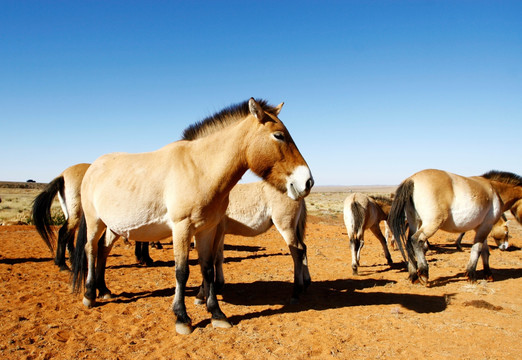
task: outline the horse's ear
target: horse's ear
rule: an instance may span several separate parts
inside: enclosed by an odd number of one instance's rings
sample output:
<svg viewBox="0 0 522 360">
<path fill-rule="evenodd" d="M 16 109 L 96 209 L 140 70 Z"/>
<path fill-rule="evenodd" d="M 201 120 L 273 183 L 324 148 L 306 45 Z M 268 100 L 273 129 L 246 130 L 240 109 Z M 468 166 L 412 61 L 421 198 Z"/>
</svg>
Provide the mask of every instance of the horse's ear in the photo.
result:
<svg viewBox="0 0 522 360">
<path fill-rule="evenodd" d="M 279 115 L 280 112 L 284 104 L 284 102 L 281 103 L 275 107 L 275 114 L 276 116 Z"/>
<path fill-rule="evenodd" d="M 250 98 L 249 101 L 248 106 L 249 104 L 249 109 L 250 113 L 256 117 L 259 121 L 262 121 L 265 115 L 264 112 L 263 108 L 253 99 L 255 98 Z"/>
</svg>

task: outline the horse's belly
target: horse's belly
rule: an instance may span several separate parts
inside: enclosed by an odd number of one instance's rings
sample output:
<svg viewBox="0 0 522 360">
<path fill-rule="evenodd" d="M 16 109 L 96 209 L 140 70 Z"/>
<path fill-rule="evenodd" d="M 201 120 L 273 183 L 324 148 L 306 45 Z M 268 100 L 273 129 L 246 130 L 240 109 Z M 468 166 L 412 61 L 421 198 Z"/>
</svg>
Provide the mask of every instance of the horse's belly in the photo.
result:
<svg viewBox="0 0 522 360">
<path fill-rule="evenodd" d="M 106 224 L 110 230 L 119 235 L 131 240 L 148 242 L 161 240 L 172 235 L 172 230 L 166 221 L 158 220 L 157 221 L 141 222 L 136 222 L 130 221 L 126 222 L 118 221 L 106 221 Z"/>
<path fill-rule="evenodd" d="M 230 234 L 248 236 L 255 236 L 263 233 L 269 229 L 272 225 L 272 220 L 268 213 L 262 212 L 253 215 L 251 214 L 228 214 L 227 226 L 224 233 Z"/>
<path fill-rule="evenodd" d="M 142 241 L 146 242 L 157 241 L 168 237 L 172 235 L 172 231 L 170 227 L 166 224 L 161 223 L 159 224 L 151 224 L 142 226 L 139 228 L 130 230 L 126 233 L 128 234 L 127 238 L 131 240 Z"/>
<path fill-rule="evenodd" d="M 442 228 L 447 231 L 452 232 L 459 232 L 468 231 L 477 228 L 484 220 L 486 215 L 484 210 L 477 207 L 462 207 L 452 209 L 452 215 L 446 222 Z"/>
</svg>

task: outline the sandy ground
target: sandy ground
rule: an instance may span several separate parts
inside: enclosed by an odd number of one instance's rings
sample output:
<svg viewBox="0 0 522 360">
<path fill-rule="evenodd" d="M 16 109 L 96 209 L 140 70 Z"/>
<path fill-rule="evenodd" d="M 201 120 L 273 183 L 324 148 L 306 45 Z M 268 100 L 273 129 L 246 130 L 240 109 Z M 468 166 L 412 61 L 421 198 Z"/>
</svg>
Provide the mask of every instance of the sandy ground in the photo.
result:
<svg viewBox="0 0 522 360">
<path fill-rule="evenodd" d="M 174 317 L 170 309 L 174 291 L 173 246 L 166 241 L 164 250 L 150 250 L 156 265 L 149 268 L 137 265 L 131 248 L 118 241 L 108 261 L 107 284 L 118 297 L 100 301 L 96 308 L 84 308 L 80 295 L 71 293 L 68 273 L 57 270 L 47 249 L 32 226 L 0 226 L 0 273 L 2 284 L 0 292 L 0 358 L 5 359 L 346 359 L 360 358 L 387 359 L 521 359 L 522 307 L 522 232 L 519 224 L 511 228 L 511 251 L 502 252 L 492 247 L 491 263 L 496 281 L 471 284 L 464 278 L 464 269 L 469 257 L 469 234 L 464 252 L 457 252 L 451 244 L 457 235 L 439 232 L 432 239 L 433 248 L 428 254 L 431 284 L 430 288 L 409 284 L 405 270 L 387 267 L 379 242 L 368 231 L 361 259 L 360 276 L 351 275 L 349 247 L 340 215 L 309 217 L 307 231 L 308 256 L 313 283 L 297 305 L 289 304 L 293 275 L 292 261 L 285 243 L 275 229 L 255 238 L 227 237 L 225 273 L 227 283 L 219 304 L 234 325 L 231 329 L 212 329 L 205 307 L 194 305 L 194 297 L 201 279 L 195 251 L 191 252 L 191 271 L 186 302 L 195 330 L 192 335 L 182 336 L 175 334 Z M 394 261 L 400 261 L 400 252 L 392 251 Z"/>
</svg>

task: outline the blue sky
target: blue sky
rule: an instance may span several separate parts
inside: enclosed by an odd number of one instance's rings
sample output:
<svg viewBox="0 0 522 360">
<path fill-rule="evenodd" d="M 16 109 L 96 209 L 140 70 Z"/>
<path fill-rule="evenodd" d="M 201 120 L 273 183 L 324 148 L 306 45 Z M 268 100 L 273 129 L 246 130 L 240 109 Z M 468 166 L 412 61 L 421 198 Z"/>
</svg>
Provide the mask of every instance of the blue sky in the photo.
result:
<svg viewBox="0 0 522 360">
<path fill-rule="evenodd" d="M 0 108 L 1 150 L 0 181 L 49 181 L 70 165 L 93 161 L 102 154 L 115 151 L 136 152 L 152 151 L 180 138 L 183 128 L 229 105 L 254 97 L 267 99 L 271 104 L 286 103 L 280 115 L 310 166 L 317 185 L 356 185 L 397 184 L 412 173 L 425 168 L 438 168 L 466 175 L 478 175 L 494 168 L 522 174 L 522 166 L 519 158 L 522 124 L 522 1 L 509 1 L 117 1 L 0 1 Z"/>
</svg>

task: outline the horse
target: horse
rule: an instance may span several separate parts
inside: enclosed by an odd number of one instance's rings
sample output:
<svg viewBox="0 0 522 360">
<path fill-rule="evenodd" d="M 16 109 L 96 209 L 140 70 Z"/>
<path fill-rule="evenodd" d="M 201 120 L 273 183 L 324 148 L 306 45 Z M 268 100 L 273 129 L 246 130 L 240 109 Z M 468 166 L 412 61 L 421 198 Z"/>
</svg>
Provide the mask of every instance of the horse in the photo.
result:
<svg viewBox="0 0 522 360">
<path fill-rule="evenodd" d="M 37 231 L 54 256 L 55 236 L 51 226 L 51 206 L 57 194 L 65 217 L 65 223 L 59 228 L 54 263 L 62 270 L 69 270 L 65 257 L 66 247 L 70 255 L 74 253 L 74 238 L 79 225 L 82 213 L 80 192 L 82 179 L 90 164 L 80 163 L 67 168 L 58 176 L 52 180 L 38 196 L 34 199 L 32 209 L 32 218 Z"/>
<path fill-rule="evenodd" d="M 352 263 L 351 263 L 353 275 L 357 276 L 361 250 L 364 245 L 364 231 L 369 228 L 380 242 L 383 248 L 385 257 L 389 265 L 394 264 L 387 246 L 387 240 L 383 235 L 379 226 L 380 221 L 387 221 L 388 215 L 390 211 L 393 197 L 391 196 L 370 196 L 360 193 L 352 193 L 345 198 L 344 203 L 344 221 L 349 239 L 352 258 Z"/>
<path fill-rule="evenodd" d="M 122 236 L 138 241 L 153 242 L 172 235 L 175 264 L 176 287 L 172 309 L 176 318 L 176 333 L 189 335 L 193 330 L 185 305 L 185 294 L 189 271 L 188 261 L 191 239 L 195 237 L 200 266 L 204 281 L 207 309 L 211 314 L 212 326 L 227 328 L 232 326 L 220 308 L 216 296 L 214 266 L 216 229 L 227 209 L 229 193 L 248 169 L 294 200 L 306 197 L 314 184 L 311 172 L 287 129 L 278 117 L 283 105 L 273 106 L 262 100 L 251 98 L 245 102 L 231 106 L 185 129 L 182 138 L 155 151 L 144 153 L 114 153 L 103 155 L 92 163 L 85 175 L 81 187 L 83 215 L 78 236 L 72 271 L 72 287 L 76 292 L 85 287 L 83 302 L 87 307 L 95 306 L 97 290 L 100 298 L 111 298 L 112 294 L 105 283 L 105 270 L 107 257 L 115 241 Z M 304 250 L 300 248 L 300 257 L 304 256 Z M 104 240 L 100 240 L 105 231 Z"/>
<path fill-rule="evenodd" d="M 508 225 L 509 221 L 503 213 L 495 224 L 489 234 L 495 241 L 498 247 L 502 251 L 506 251 L 509 247 L 509 241 L 508 243 L 509 236 L 509 232 Z M 457 239 L 455 243 L 456 246 L 459 251 L 463 251 L 462 250 L 461 242 L 465 234 L 466 233 L 461 233 Z"/>
<path fill-rule="evenodd" d="M 466 270 L 467 278 L 473 282 L 477 280 L 476 269 L 479 256 L 482 257 L 484 273 L 487 280 L 494 280 L 489 265 L 489 249 L 487 243 L 487 237 L 494 225 L 505 211 L 510 209 L 516 201 L 522 198 L 522 178 L 516 174 L 492 170 L 480 176 L 466 177 L 435 169 L 427 169 L 416 173 L 403 181 L 396 191 L 389 217 L 389 223 L 403 257 L 408 264 L 409 277 L 412 282 L 428 285 L 428 265 L 425 258 L 426 242 L 438 229 L 458 233 L 474 230 L 475 236 Z M 405 236 L 407 227 L 409 227 L 409 235 Z M 403 250 L 406 246 L 407 256 Z"/>
<path fill-rule="evenodd" d="M 294 264 L 294 285 L 290 303 L 297 303 L 299 296 L 311 283 L 306 253 L 306 246 L 304 242 L 307 213 L 304 197 L 296 201 L 283 194 L 266 181 L 261 181 L 245 184 L 237 184 L 230 192 L 228 205 L 225 216 L 220 223 L 216 232 L 217 251 L 215 261 L 215 279 L 217 292 L 223 288 L 224 282 L 223 264 L 224 260 L 224 238 L 226 234 L 237 235 L 251 237 L 257 236 L 267 231 L 274 225 L 282 236 L 289 248 Z M 205 298 L 203 285 L 196 297 L 196 304 L 202 304 Z"/>
</svg>

